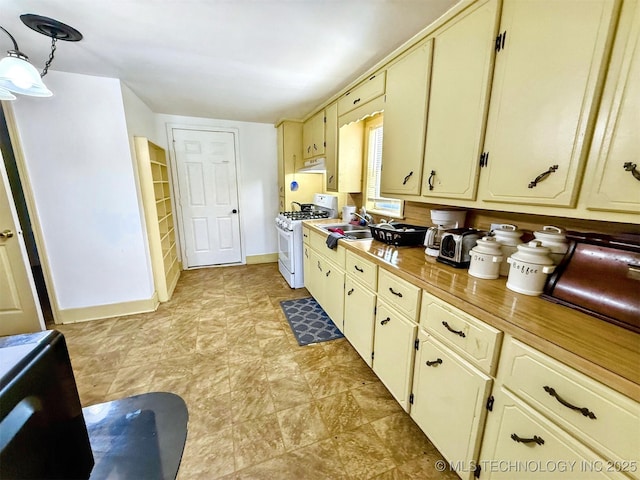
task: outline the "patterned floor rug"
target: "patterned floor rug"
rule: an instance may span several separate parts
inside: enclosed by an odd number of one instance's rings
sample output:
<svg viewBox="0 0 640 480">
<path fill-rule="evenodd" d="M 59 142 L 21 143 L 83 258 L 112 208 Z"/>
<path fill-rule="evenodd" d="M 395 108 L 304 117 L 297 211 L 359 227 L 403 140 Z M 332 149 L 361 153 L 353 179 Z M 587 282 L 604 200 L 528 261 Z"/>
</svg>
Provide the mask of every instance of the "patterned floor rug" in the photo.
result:
<svg viewBox="0 0 640 480">
<path fill-rule="evenodd" d="M 321 307 L 312 297 L 293 300 L 281 301 L 280 303 L 284 313 L 300 346 L 342 338 L 342 334 Z"/>
</svg>

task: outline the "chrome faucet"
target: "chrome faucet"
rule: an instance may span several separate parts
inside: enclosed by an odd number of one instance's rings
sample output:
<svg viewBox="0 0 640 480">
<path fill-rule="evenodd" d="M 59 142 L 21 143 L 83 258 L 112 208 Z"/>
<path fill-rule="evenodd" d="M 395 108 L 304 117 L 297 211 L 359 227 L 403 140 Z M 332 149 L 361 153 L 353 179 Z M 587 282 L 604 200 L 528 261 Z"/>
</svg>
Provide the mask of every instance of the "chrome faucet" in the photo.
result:
<svg viewBox="0 0 640 480">
<path fill-rule="evenodd" d="M 373 218 L 370 214 L 366 214 L 363 216 L 355 212 L 353 212 L 352 215 L 357 217 L 365 221 L 365 224 L 368 225 L 369 223 L 373 223 Z"/>
</svg>

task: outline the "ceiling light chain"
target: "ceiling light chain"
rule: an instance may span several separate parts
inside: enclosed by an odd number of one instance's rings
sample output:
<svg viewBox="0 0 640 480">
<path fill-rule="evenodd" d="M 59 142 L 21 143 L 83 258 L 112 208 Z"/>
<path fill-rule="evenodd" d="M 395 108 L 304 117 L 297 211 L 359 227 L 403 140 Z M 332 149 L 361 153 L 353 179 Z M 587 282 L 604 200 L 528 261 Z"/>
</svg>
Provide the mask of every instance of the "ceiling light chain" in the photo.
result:
<svg viewBox="0 0 640 480">
<path fill-rule="evenodd" d="M 46 62 L 42 72 L 40 76 L 43 77 L 48 73 L 48 70 L 53 60 L 55 55 L 57 38 L 56 37 L 52 37 L 51 47 L 51 51 L 48 59 Z"/>
</svg>

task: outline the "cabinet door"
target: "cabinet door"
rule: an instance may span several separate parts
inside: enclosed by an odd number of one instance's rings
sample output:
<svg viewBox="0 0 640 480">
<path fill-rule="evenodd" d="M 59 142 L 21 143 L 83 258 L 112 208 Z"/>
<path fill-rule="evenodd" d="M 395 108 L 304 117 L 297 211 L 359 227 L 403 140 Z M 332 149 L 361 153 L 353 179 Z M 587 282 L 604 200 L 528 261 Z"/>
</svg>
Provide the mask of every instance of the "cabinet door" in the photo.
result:
<svg viewBox="0 0 640 480">
<path fill-rule="evenodd" d="M 422 195 L 427 197 L 475 199 L 480 156 L 483 142 L 494 50 L 492 40 L 496 35 L 498 15 L 498 0 L 490 0 L 471 12 L 463 14 L 450 25 L 446 25 L 434 38 L 434 48 L 431 72 L 431 80 L 423 173 Z"/>
<path fill-rule="evenodd" d="M 414 401 L 411 408 L 411 416 L 445 458 L 453 463 L 462 461 L 467 465 L 477 461 L 486 412 L 485 406 L 493 380 L 425 333 L 421 331 L 419 348 L 416 359 L 413 387 Z"/>
<path fill-rule="evenodd" d="M 277 127 L 277 156 L 278 178 L 278 189 L 280 197 L 284 197 L 285 193 L 285 181 L 284 158 L 284 124 L 280 123 Z M 284 203 L 284 198 L 282 198 L 281 206 L 279 211 L 283 211 L 282 206 Z"/>
<path fill-rule="evenodd" d="M 325 175 L 326 179 L 326 191 L 337 192 L 338 190 L 338 113 L 337 103 L 335 102 L 325 109 L 326 122 L 325 127 L 325 159 L 326 171 Z"/>
<path fill-rule="evenodd" d="M 394 397 L 407 412 L 409 411 L 409 397 L 411 386 L 415 353 L 414 343 L 416 338 L 417 326 L 389 307 L 382 302 L 378 300 L 374 336 L 374 345 L 373 370 Z"/>
<path fill-rule="evenodd" d="M 605 132 L 600 144 L 593 147 L 599 148 L 598 162 L 588 201 L 588 208 L 593 209 L 636 213 L 640 213 L 640 40 L 640 5 L 636 5 L 630 34 L 626 39 L 624 52 L 619 72 L 610 70 L 606 88 L 615 89 L 609 106 L 601 110 L 608 113 Z"/>
<path fill-rule="evenodd" d="M 511 480 L 515 478 L 521 480 L 546 478 L 579 479 L 629 478 L 615 471 L 615 466 L 603 459 L 540 415 L 536 414 L 524 403 L 501 388 L 494 392 L 493 411 L 488 414 L 479 463 L 482 467 L 481 478 Z"/>
<path fill-rule="evenodd" d="M 420 194 L 429 85 L 429 75 L 431 61 L 432 41 L 429 40 L 404 56 L 387 69 L 386 99 L 384 111 L 384 126 L 383 151 L 380 189 L 382 195 L 403 194 Z"/>
<path fill-rule="evenodd" d="M 347 274 L 345 279 L 344 308 L 344 334 L 347 339 L 369 366 L 372 367 L 372 359 L 375 317 L 376 295 L 371 291 L 361 285 Z"/>
<path fill-rule="evenodd" d="M 611 0 L 572 1 L 540 0 L 508 0 L 504 2 L 499 40 L 500 50 L 496 56 L 485 147 L 487 165 L 481 177 L 482 200 L 491 201 L 559 206 L 573 206 L 584 161 L 588 139 L 592 130 L 591 120 L 599 97 L 599 80 L 603 71 L 618 2 Z"/>
<path fill-rule="evenodd" d="M 324 118 L 324 110 L 321 110 L 307 120 L 303 126 L 303 156 L 305 159 L 324 154 L 325 150 L 324 139 L 325 132 L 324 131 L 325 122 Z"/>
<path fill-rule="evenodd" d="M 321 260 L 321 269 L 322 273 L 320 277 L 323 281 L 322 294 L 322 301 L 321 306 L 341 332 L 344 330 L 344 293 L 345 273 L 341 269 L 329 262 Z"/>
<path fill-rule="evenodd" d="M 316 300 L 321 305 L 321 298 L 322 294 L 321 290 L 322 284 L 321 278 L 322 272 L 322 266 L 319 255 L 307 245 L 303 245 L 303 255 L 304 283 L 305 287 Z"/>
</svg>

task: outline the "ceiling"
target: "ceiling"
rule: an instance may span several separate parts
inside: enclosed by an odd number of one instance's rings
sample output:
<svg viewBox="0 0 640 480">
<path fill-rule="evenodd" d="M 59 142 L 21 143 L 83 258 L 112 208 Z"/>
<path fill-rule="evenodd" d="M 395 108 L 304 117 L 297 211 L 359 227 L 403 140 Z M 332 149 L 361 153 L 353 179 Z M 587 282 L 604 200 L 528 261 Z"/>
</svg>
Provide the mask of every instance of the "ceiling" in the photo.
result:
<svg viewBox="0 0 640 480">
<path fill-rule="evenodd" d="M 453 6 L 458 0 L 61 0 L 0 0 L 0 24 L 14 36 L 22 51 L 40 71 L 49 55 L 50 39 L 26 27 L 19 19 L 20 14 L 30 13 L 54 18 L 79 30 L 85 37 L 76 43 L 59 41 L 51 70 L 118 78 L 129 87 L 156 113 L 257 122 L 273 123 L 282 118 L 303 118 L 326 99 L 337 93 Z M 0 31 L 0 51 L 13 48 L 9 38 Z"/>
</svg>

